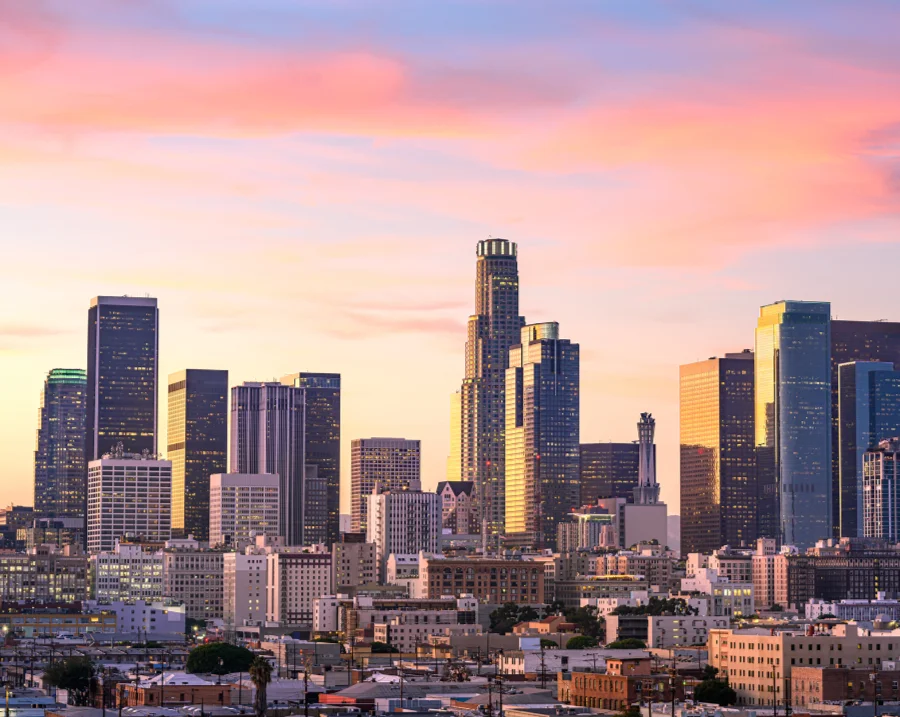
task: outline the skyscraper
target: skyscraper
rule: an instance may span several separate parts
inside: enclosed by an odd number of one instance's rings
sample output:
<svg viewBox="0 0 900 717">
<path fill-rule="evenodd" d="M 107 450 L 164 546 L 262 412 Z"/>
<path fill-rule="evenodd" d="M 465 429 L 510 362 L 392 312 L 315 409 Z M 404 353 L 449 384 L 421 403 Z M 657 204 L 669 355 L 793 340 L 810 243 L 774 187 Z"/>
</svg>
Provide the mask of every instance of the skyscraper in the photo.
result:
<svg viewBox="0 0 900 717">
<path fill-rule="evenodd" d="M 416 554 L 422 551 L 429 553 L 439 553 L 442 527 L 440 496 L 432 492 L 422 492 L 418 481 L 414 481 L 409 489 L 396 491 L 375 489 L 367 498 L 367 522 L 366 541 L 376 545 L 376 562 L 378 566 L 380 579 L 384 581 L 386 574 L 386 561 L 391 554 Z"/>
<path fill-rule="evenodd" d="M 318 532 L 323 533 L 321 541 L 329 545 L 339 540 L 340 490 L 341 389 L 341 374 L 329 373 L 300 372 L 283 377 L 282 382 L 306 390 L 306 418 L 305 439 L 306 463 L 316 467 L 317 480 L 324 483 L 326 514 L 324 524 L 315 528 Z M 319 514 L 314 509 L 310 514 Z"/>
<path fill-rule="evenodd" d="M 368 523 L 367 518 L 368 498 L 377 484 L 380 490 L 398 492 L 417 488 L 420 484 L 421 446 L 419 440 L 409 440 L 402 438 L 365 438 L 353 440 L 351 446 L 351 495 L 352 511 L 351 528 L 352 532 L 366 532 Z"/>
<path fill-rule="evenodd" d="M 750 349 L 740 353 L 726 354 L 724 358 L 712 358 L 680 367 L 680 453 L 681 539 L 682 553 L 709 553 L 726 545 L 750 544 L 756 537 L 757 528 L 756 511 L 757 494 L 754 437 L 754 357 Z"/>
<path fill-rule="evenodd" d="M 287 545 L 304 545 L 307 541 L 305 526 L 305 481 L 306 475 L 305 452 L 305 389 L 274 383 L 245 382 L 242 386 L 231 387 L 231 443 L 230 464 L 232 473 L 274 473 L 280 477 L 280 511 L 279 522 Z"/>
<path fill-rule="evenodd" d="M 655 448 L 655 420 L 650 413 L 642 413 L 637 425 L 639 438 L 638 484 L 634 490 L 634 503 L 640 505 L 654 505 L 658 503 L 660 489 L 656 477 Z"/>
<path fill-rule="evenodd" d="M 156 298 L 116 297 L 100 296 L 93 299 L 89 311 L 86 424 L 87 428 L 86 461 L 94 460 L 122 443 L 126 452 L 157 454 L 158 309 Z"/>
<path fill-rule="evenodd" d="M 461 389 L 461 478 L 475 482 L 479 522 L 488 535 L 502 534 L 505 515 L 504 481 L 505 381 L 509 349 L 519 341 L 524 319 L 519 313 L 519 287 L 516 244 L 503 239 L 486 239 L 478 242 L 476 250 L 476 313 L 469 318 L 466 348 L 465 375 Z"/>
<path fill-rule="evenodd" d="M 830 305 L 826 302 L 781 301 L 761 308 L 756 334 L 755 369 L 755 441 L 757 456 L 760 536 L 780 538 L 781 542 L 804 548 L 832 535 L 831 426 L 831 332 Z"/>
<path fill-rule="evenodd" d="M 832 453 L 832 508 L 834 536 L 845 535 L 852 537 L 855 533 L 841 533 L 842 516 L 841 511 L 842 502 L 840 473 L 839 444 L 838 382 L 839 366 L 853 361 L 882 362 L 891 362 L 900 367 L 900 322 L 832 320 L 831 325 Z"/>
<path fill-rule="evenodd" d="M 863 525 L 860 519 L 863 512 L 862 469 L 865 452 L 883 441 L 900 435 L 900 371 L 895 370 L 893 363 L 857 361 L 839 365 L 839 401 L 838 405 L 839 425 L 838 441 L 840 480 L 840 535 L 851 537 L 863 537 Z"/>
<path fill-rule="evenodd" d="M 38 517 L 85 518 L 86 490 L 85 434 L 86 372 L 81 369 L 52 369 L 46 378 L 41 398 L 34 465 L 34 509 Z"/>
<path fill-rule="evenodd" d="M 580 502 L 579 443 L 579 346 L 559 337 L 559 328 L 556 322 L 527 325 L 521 329 L 521 343 L 511 347 L 506 379 L 505 502 L 505 528 L 507 537 L 514 537 L 519 543 L 542 547 L 556 545 L 557 527 Z"/>
<path fill-rule="evenodd" d="M 580 447 L 580 475 L 581 493 L 580 504 L 585 505 L 593 503 L 599 498 L 616 498 L 631 499 L 638 482 L 638 469 L 639 447 L 637 442 L 623 443 L 583 443 Z"/>
<path fill-rule="evenodd" d="M 224 370 L 188 369 L 169 375 L 168 395 L 167 456 L 173 463 L 172 486 L 172 531 L 178 538 L 191 534 L 198 540 L 208 540 L 210 475 L 225 473 L 227 462 L 227 412 L 228 372 Z"/>
<path fill-rule="evenodd" d="M 882 539 L 895 543 L 900 540 L 900 440 L 895 438 L 881 441 L 864 453 L 861 507 L 862 507 L 861 532 L 864 537 Z"/>
</svg>

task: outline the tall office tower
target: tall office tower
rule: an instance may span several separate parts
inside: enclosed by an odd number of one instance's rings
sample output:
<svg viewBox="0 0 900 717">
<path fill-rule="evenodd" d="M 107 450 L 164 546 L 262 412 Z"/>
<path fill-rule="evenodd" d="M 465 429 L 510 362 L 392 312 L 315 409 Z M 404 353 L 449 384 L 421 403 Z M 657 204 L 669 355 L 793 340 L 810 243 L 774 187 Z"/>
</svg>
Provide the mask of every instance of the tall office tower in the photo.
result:
<svg viewBox="0 0 900 717">
<path fill-rule="evenodd" d="M 850 537 L 858 534 L 853 532 L 853 526 L 858 524 L 848 517 L 847 532 L 842 532 L 842 506 L 845 502 L 841 492 L 841 472 L 839 450 L 840 443 L 839 402 L 839 368 L 841 364 L 857 361 L 876 362 L 890 362 L 900 367 L 900 322 L 832 320 L 831 326 L 832 452 L 832 509 L 834 538 L 843 535 Z"/>
<path fill-rule="evenodd" d="M 450 447 L 446 469 L 446 481 L 462 481 L 462 393 L 458 391 L 451 395 L 450 412 Z"/>
<path fill-rule="evenodd" d="M 168 398 L 167 456 L 173 465 L 172 530 L 176 538 L 190 535 L 199 540 L 207 540 L 209 525 L 209 497 L 210 475 L 225 473 L 227 458 L 227 417 L 228 372 L 224 370 L 187 369 L 169 375 Z"/>
<path fill-rule="evenodd" d="M 145 454 L 124 453 L 120 442 L 116 451 L 88 463 L 87 548 L 92 553 L 114 550 L 116 541 L 128 535 L 144 542 L 163 542 L 171 539 L 171 505 L 172 465 L 170 461 L 149 459 Z"/>
<path fill-rule="evenodd" d="M 857 361 L 839 365 L 839 397 L 838 404 L 839 426 L 838 441 L 840 480 L 840 503 L 841 535 L 863 537 L 863 526 L 859 518 L 862 513 L 862 480 L 863 458 L 866 451 L 881 441 L 900 435 L 900 371 L 894 370 L 894 363 Z"/>
<path fill-rule="evenodd" d="M 41 399 L 34 464 L 34 508 L 39 517 L 84 518 L 86 498 L 85 428 L 86 372 L 80 369 L 52 369 L 46 378 Z"/>
<path fill-rule="evenodd" d="M 93 299 L 89 310 L 86 424 L 87 441 L 86 461 L 95 460 L 121 442 L 127 452 L 157 454 L 158 311 L 156 298 L 115 297 L 101 296 Z"/>
<path fill-rule="evenodd" d="M 367 499 L 377 484 L 381 490 L 399 491 L 410 490 L 413 484 L 418 485 L 420 480 L 421 445 L 419 440 L 409 440 L 402 438 L 367 438 L 353 440 L 351 446 L 351 497 L 352 509 L 351 532 L 367 532 Z"/>
<path fill-rule="evenodd" d="M 508 366 L 509 349 L 520 342 L 520 331 L 526 321 L 519 314 L 519 287 L 516 244 L 503 239 L 486 239 L 478 242 L 476 250 L 476 313 L 468 319 L 464 381 L 461 387 L 461 479 L 474 481 L 479 526 L 487 535 L 497 536 L 504 532 L 505 506 L 504 488 L 505 432 L 505 373 Z"/>
<path fill-rule="evenodd" d="M 634 491 L 634 503 L 640 505 L 656 505 L 659 501 L 659 486 L 656 479 L 655 454 L 655 420 L 650 413 L 642 413 L 640 420 L 637 425 L 639 438 L 638 484 Z"/>
<path fill-rule="evenodd" d="M 638 484 L 639 444 L 635 442 L 627 443 L 609 443 L 580 444 L 580 485 L 581 493 L 580 504 L 585 505 L 594 503 L 597 499 L 614 498 L 631 499 Z"/>
<path fill-rule="evenodd" d="M 758 481 L 759 532 L 762 537 L 775 537 L 783 543 L 804 548 L 832 535 L 831 429 L 830 306 L 827 302 L 782 301 L 761 308 L 756 333 L 754 402 Z"/>
<path fill-rule="evenodd" d="M 543 547 L 556 545 L 557 527 L 580 503 L 579 440 L 579 346 L 559 337 L 559 327 L 556 321 L 525 326 L 521 331 L 521 343 L 510 348 L 509 367 L 506 372 L 505 509 L 506 534 L 522 544 Z"/>
<path fill-rule="evenodd" d="M 280 536 L 279 523 L 279 476 L 271 474 L 215 474 L 209 477 L 209 522 L 208 531 L 210 547 L 226 546 L 242 551 L 247 545 L 254 544 L 258 535 L 276 539 Z"/>
<path fill-rule="evenodd" d="M 368 506 L 366 541 L 375 545 L 380 581 L 384 582 L 386 575 L 386 561 L 391 554 L 415 555 L 422 551 L 429 553 L 439 553 L 442 527 L 440 496 L 432 492 L 422 492 L 418 481 L 413 481 L 408 490 L 385 491 L 376 487 L 367 498 Z"/>
<path fill-rule="evenodd" d="M 900 486 L 900 437 L 882 441 L 864 453 L 862 497 L 862 535 L 867 538 L 879 538 L 895 543 L 900 541 Z"/>
<path fill-rule="evenodd" d="M 300 372 L 283 377 L 283 382 L 306 390 L 306 437 L 305 442 L 306 464 L 315 466 L 317 479 L 324 482 L 326 507 L 325 527 L 316 529 L 320 534 L 323 529 L 325 534 L 316 536 L 306 543 L 326 542 L 330 544 L 339 540 L 340 492 L 341 387 L 341 374 L 329 373 Z"/>
<path fill-rule="evenodd" d="M 280 510 L 279 523 L 286 545 L 302 545 L 306 543 L 305 518 L 306 465 L 305 458 L 305 389 L 274 383 L 245 382 L 242 386 L 232 387 L 231 402 L 231 442 L 230 465 L 232 473 L 278 474 L 280 481 Z"/>
<path fill-rule="evenodd" d="M 754 357 L 750 349 L 740 353 L 729 353 L 722 357 L 680 366 L 680 453 L 681 545 L 682 553 L 711 553 L 725 545 L 749 544 L 756 539 L 756 456 L 754 446 Z"/>
</svg>

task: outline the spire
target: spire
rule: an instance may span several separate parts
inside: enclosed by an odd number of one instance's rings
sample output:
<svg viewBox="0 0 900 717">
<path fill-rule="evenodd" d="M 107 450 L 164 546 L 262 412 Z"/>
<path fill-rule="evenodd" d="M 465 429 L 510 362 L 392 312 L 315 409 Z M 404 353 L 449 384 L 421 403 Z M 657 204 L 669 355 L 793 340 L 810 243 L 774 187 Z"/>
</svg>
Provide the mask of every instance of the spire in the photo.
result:
<svg viewBox="0 0 900 717">
<path fill-rule="evenodd" d="M 658 504 L 659 496 L 659 487 L 656 480 L 654 436 L 655 432 L 655 420 L 650 413 L 641 413 L 641 418 L 637 425 L 639 437 L 639 452 L 638 485 L 634 490 L 635 503 L 646 505 Z"/>
</svg>

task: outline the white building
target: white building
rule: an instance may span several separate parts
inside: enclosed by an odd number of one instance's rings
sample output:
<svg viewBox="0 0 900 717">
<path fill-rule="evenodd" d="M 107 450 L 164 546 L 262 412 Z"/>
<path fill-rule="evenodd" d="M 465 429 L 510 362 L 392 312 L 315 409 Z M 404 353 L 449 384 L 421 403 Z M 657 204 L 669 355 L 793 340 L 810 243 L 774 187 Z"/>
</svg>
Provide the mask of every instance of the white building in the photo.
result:
<svg viewBox="0 0 900 717">
<path fill-rule="evenodd" d="M 116 632 L 135 634 L 141 639 L 152 640 L 184 636 L 186 621 L 184 605 L 172 602 L 136 600 L 127 602 L 121 601 L 108 602 L 89 601 L 84 604 L 84 613 L 101 612 L 113 612 L 116 616 Z"/>
<path fill-rule="evenodd" d="M 93 598 L 106 602 L 144 600 L 152 601 L 160 599 L 163 595 L 163 553 L 159 551 L 145 551 L 143 546 L 135 544 L 122 544 L 117 542 L 112 551 L 99 552 L 91 557 L 94 580 Z"/>
<path fill-rule="evenodd" d="M 883 593 L 878 593 L 877 600 L 844 600 L 837 602 L 826 602 L 822 600 L 814 599 L 805 605 L 805 615 L 807 619 L 814 620 L 820 619 L 824 615 L 832 615 L 837 618 L 843 620 L 863 622 L 873 622 L 882 618 L 888 622 L 900 620 L 900 601 L 893 599 L 886 599 Z"/>
<path fill-rule="evenodd" d="M 385 566 L 385 583 L 389 585 L 398 585 L 406 588 L 408 597 L 413 598 L 421 598 L 419 576 L 419 554 L 396 554 L 392 553 L 387 558 Z"/>
<path fill-rule="evenodd" d="M 323 632 L 330 633 L 339 631 L 338 619 L 339 609 L 341 603 L 349 599 L 343 595 L 327 595 L 313 599 L 313 621 L 312 626 L 313 632 Z"/>
<path fill-rule="evenodd" d="M 456 612 L 444 611 L 425 621 L 427 617 L 416 612 L 396 614 L 384 622 L 377 622 L 373 624 L 374 640 L 392 645 L 402 653 L 416 653 L 416 645 L 429 642 L 429 637 L 434 635 L 449 636 L 469 636 L 482 634 L 481 624 L 459 623 Z"/>
<path fill-rule="evenodd" d="M 274 538 L 280 536 L 279 525 L 280 496 L 279 489 L 280 480 L 277 474 L 259 474 L 229 473 L 211 475 L 210 480 L 209 541 L 211 546 L 231 546 L 240 549 L 254 542 L 256 534 Z"/>
<path fill-rule="evenodd" d="M 368 498 L 367 542 L 376 544 L 376 557 L 382 580 L 385 576 L 386 561 L 389 555 L 439 551 L 442 526 L 441 519 L 441 499 L 439 495 L 419 490 L 419 482 L 415 481 L 410 490 L 379 492 L 377 487 Z"/>
<path fill-rule="evenodd" d="M 190 539 L 169 540 L 163 552 L 163 595 L 167 598 L 185 603 L 187 617 L 199 620 L 223 618 L 223 553 L 200 548 L 198 541 Z"/>
<path fill-rule="evenodd" d="M 333 585 L 332 556 L 325 546 L 320 544 L 309 548 L 286 548 L 267 555 L 267 620 L 277 622 L 281 625 L 312 625 L 314 599 L 333 594 Z"/>
<path fill-rule="evenodd" d="M 710 596 L 709 617 L 750 615 L 754 613 L 753 582 L 738 583 L 719 576 L 716 570 L 711 568 L 699 568 L 694 576 L 685 578 L 681 581 L 683 593 L 699 593 Z"/>
<path fill-rule="evenodd" d="M 524 675 L 530 678 L 539 678 L 543 672 L 548 682 L 555 680 L 558 672 L 565 672 L 577 669 L 589 669 L 604 672 L 608 658 L 618 659 L 647 658 L 648 652 L 641 650 L 621 650 L 600 647 L 580 650 L 555 649 L 542 651 L 538 649 L 506 650 L 499 658 L 500 669 L 504 675 Z"/>
<path fill-rule="evenodd" d="M 598 617 L 605 617 L 621 606 L 630 607 L 637 607 L 648 604 L 650 595 L 649 591 L 635 591 L 628 597 L 605 597 L 583 598 L 580 601 L 580 607 L 592 607 L 596 609 Z"/>
<path fill-rule="evenodd" d="M 227 631 L 245 624 L 261 624 L 266 618 L 267 554 L 270 550 L 254 546 L 248 546 L 243 553 L 224 553 L 223 558 L 223 619 Z"/>
<path fill-rule="evenodd" d="M 172 462 L 165 460 L 152 460 L 139 454 L 109 454 L 88 464 L 87 546 L 90 553 L 115 550 L 116 541 L 125 536 L 132 536 L 146 542 L 164 542 L 171 537 Z"/>
<path fill-rule="evenodd" d="M 730 625 L 730 617 L 706 617 L 691 615 L 684 616 L 648 616 L 648 646 L 654 648 L 670 648 L 706 645 L 710 629 L 728 629 Z"/>
</svg>

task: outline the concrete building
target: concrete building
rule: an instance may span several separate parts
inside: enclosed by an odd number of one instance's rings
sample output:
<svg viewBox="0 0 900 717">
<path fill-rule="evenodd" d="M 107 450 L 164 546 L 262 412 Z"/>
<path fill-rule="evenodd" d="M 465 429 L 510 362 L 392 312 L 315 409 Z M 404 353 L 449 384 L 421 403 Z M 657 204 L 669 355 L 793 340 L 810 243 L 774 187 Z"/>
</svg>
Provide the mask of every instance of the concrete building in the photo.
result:
<svg viewBox="0 0 900 717">
<path fill-rule="evenodd" d="M 132 682 L 121 683 L 116 696 L 117 701 L 123 707 L 150 708 L 154 709 L 180 707 L 184 705 L 208 705 L 212 711 L 217 706 L 222 707 L 231 705 L 232 686 L 226 683 L 207 681 L 193 674 L 181 672 L 164 672 L 140 681 L 136 684 Z"/>
<path fill-rule="evenodd" d="M 879 701 L 895 703 L 900 700 L 900 670 L 894 662 L 890 668 L 872 670 L 866 667 L 794 667 L 791 672 L 790 691 L 792 705 L 796 708 L 818 708 L 824 705 L 872 703 Z"/>
<path fill-rule="evenodd" d="M 700 568 L 694 576 L 682 579 L 681 584 L 683 593 L 698 593 L 711 596 L 709 615 L 713 617 L 725 616 L 730 617 L 748 616 L 754 614 L 753 582 L 733 582 L 726 578 L 719 576 L 717 570 L 710 568 Z"/>
<path fill-rule="evenodd" d="M 190 539 L 168 541 L 163 552 L 163 596 L 184 603 L 187 617 L 198 620 L 221 619 L 223 615 L 223 571 L 224 561 L 222 552 L 202 549 L 197 541 Z"/>
<path fill-rule="evenodd" d="M 367 541 L 375 545 L 380 580 L 384 581 L 386 560 L 390 554 L 408 554 L 420 552 L 437 553 L 440 549 L 441 525 L 441 499 L 436 493 L 419 491 L 419 483 L 416 479 L 404 490 L 380 490 L 377 486 L 368 498 Z"/>
<path fill-rule="evenodd" d="M 116 619 L 115 625 L 108 632 L 136 635 L 138 640 L 165 640 L 175 638 L 184 639 L 186 619 L 184 607 L 181 603 L 143 600 L 127 601 L 99 602 L 95 600 L 86 602 L 83 607 L 87 614 L 114 614 Z"/>
<path fill-rule="evenodd" d="M 845 600 L 830 602 L 815 599 L 806 603 L 804 610 L 806 618 L 810 620 L 817 620 L 826 615 L 831 615 L 838 619 L 859 622 L 872 622 L 880 620 L 888 622 L 900 620 L 900 600 L 885 598 L 884 593 L 879 593 L 877 599 L 871 600 Z"/>
<path fill-rule="evenodd" d="M 360 630 L 371 630 L 376 623 L 390 623 L 391 619 L 409 615 L 413 624 L 417 619 L 422 625 L 478 624 L 478 601 L 471 597 L 453 598 L 447 597 L 432 599 L 378 598 L 367 596 L 348 597 L 340 596 L 324 596 L 315 600 L 315 620 L 313 626 L 314 632 L 340 632 L 348 636 Z"/>
<path fill-rule="evenodd" d="M 335 591 L 339 593 L 345 587 L 378 583 L 380 575 L 376 544 L 371 542 L 357 542 L 339 542 L 332 545 L 333 566 L 333 586 Z"/>
<path fill-rule="evenodd" d="M 421 441 L 401 438 L 364 438 L 353 440 L 351 446 L 351 493 L 352 513 L 351 528 L 353 532 L 366 532 L 368 527 L 367 513 L 369 497 L 377 486 L 380 490 L 396 492 L 408 490 L 413 486 L 418 491 L 420 484 Z"/>
<path fill-rule="evenodd" d="M 614 548 L 619 546 L 617 527 L 618 523 L 617 516 L 610 513 L 605 508 L 587 505 L 570 513 L 565 521 L 559 523 L 557 527 L 557 550 L 561 553 L 583 550 L 593 550 L 597 548 Z"/>
<path fill-rule="evenodd" d="M 151 459 L 146 455 L 125 453 L 120 442 L 114 451 L 88 463 L 87 548 L 92 553 L 114 550 L 116 541 L 124 537 L 133 537 L 148 542 L 163 542 L 171 538 L 172 461 Z"/>
<path fill-rule="evenodd" d="M 443 531 L 452 534 L 460 534 L 464 535 L 476 533 L 481 529 L 475 518 L 474 481 L 448 480 L 439 482 L 435 492 L 440 496 L 442 504 L 442 523 Z"/>
<path fill-rule="evenodd" d="M 402 653 L 415 653 L 417 645 L 428 642 L 431 636 L 465 636 L 478 635 L 482 633 L 482 628 L 480 624 L 459 623 L 451 612 L 444 615 L 437 615 L 433 622 L 423 622 L 420 616 L 416 614 L 403 614 L 391 617 L 387 622 L 376 622 L 373 626 L 373 639 L 391 645 L 396 648 Z"/>
<path fill-rule="evenodd" d="M 650 588 L 650 583 L 640 575 L 631 575 L 618 574 L 614 575 L 603 575 L 583 576 L 571 579 L 555 580 L 555 592 L 554 599 L 563 603 L 565 607 L 580 607 L 583 600 L 588 600 L 604 598 L 629 597 L 636 592 L 648 592 Z"/>
<path fill-rule="evenodd" d="M 420 582 L 422 586 L 421 595 L 428 598 L 436 598 L 446 595 L 458 596 L 471 593 L 479 602 L 494 604 L 513 602 L 523 604 L 545 603 L 543 567 L 527 561 L 510 559 L 490 558 L 447 558 L 434 556 L 420 559 Z"/>
<path fill-rule="evenodd" d="M 862 532 L 864 537 L 884 540 L 895 543 L 900 541 L 900 517 L 897 512 L 900 508 L 900 438 L 892 438 L 881 442 L 865 451 L 863 458 L 862 483 Z"/>
<path fill-rule="evenodd" d="M 555 681 L 558 673 L 580 670 L 605 671 L 607 659 L 639 659 L 648 655 L 643 650 L 614 650 L 599 647 L 579 650 L 555 649 L 551 650 L 529 649 L 505 650 L 499 657 L 500 672 L 504 675 L 515 675 L 522 676 L 527 680 L 539 681 L 543 678 L 549 683 Z"/>
<path fill-rule="evenodd" d="M 649 693 L 654 701 L 673 704 L 677 699 L 684 699 L 682 680 L 674 680 L 675 694 L 671 694 L 672 682 L 667 673 L 654 674 L 649 656 L 644 652 L 642 657 L 607 659 L 605 675 L 591 670 L 558 673 L 558 693 L 560 701 L 573 705 L 608 710 L 624 710 L 630 705 L 640 701 Z"/>
<path fill-rule="evenodd" d="M 257 535 L 273 538 L 281 536 L 279 520 L 280 512 L 280 477 L 272 474 L 240 474 L 231 473 L 209 475 L 209 542 L 211 546 L 231 547 L 239 550 L 254 543 Z"/>
<path fill-rule="evenodd" d="M 247 546 L 242 553 L 223 553 L 223 620 L 227 631 L 248 623 L 260 624 L 266 620 L 267 578 L 267 554 L 270 549 L 255 546 Z"/>
<path fill-rule="evenodd" d="M 713 629 L 727 629 L 730 625 L 730 617 L 716 617 L 693 615 L 685 616 L 647 616 L 648 629 L 647 636 L 647 646 L 654 648 L 662 648 L 667 649 L 691 646 L 706 646 L 708 638 L 709 631 Z"/>
<path fill-rule="evenodd" d="M 137 601 L 159 601 L 163 596 L 163 556 L 162 551 L 147 549 L 141 544 L 116 543 L 113 551 L 104 551 L 91 556 L 92 571 L 94 578 L 93 598 L 102 602 Z"/>
<path fill-rule="evenodd" d="M 309 549 L 287 548 L 267 555 L 267 582 L 266 619 L 284 625 L 312 625 L 313 615 L 313 602 L 316 598 L 333 594 L 333 584 L 332 556 L 322 544 Z"/>
<path fill-rule="evenodd" d="M 37 518 L 32 525 L 18 531 L 24 536 L 25 549 L 30 550 L 41 545 L 53 545 L 60 548 L 70 545 L 84 546 L 86 539 L 86 525 L 83 517 L 74 518 Z"/>
<path fill-rule="evenodd" d="M 79 546 L 70 546 L 60 549 L 50 546 L 40 546 L 26 553 L 0 553 L 0 599 L 4 602 L 67 603 L 85 600 L 88 596 L 88 559 Z"/>
<path fill-rule="evenodd" d="M 761 538 L 757 540 L 755 551 L 751 558 L 752 579 L 754 588 L 754 600 L 756 608 L 767 608 L 776 603 L 775 596 L 775 573 L 776 541 L 772 538 Z"/>
</svg>

